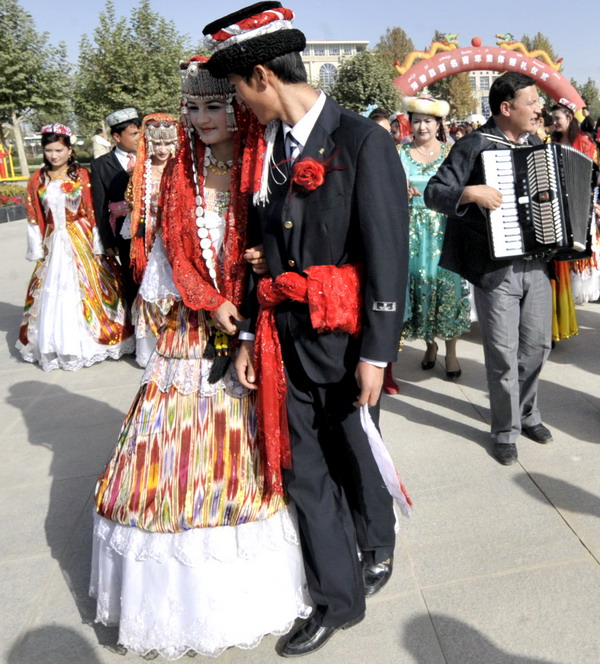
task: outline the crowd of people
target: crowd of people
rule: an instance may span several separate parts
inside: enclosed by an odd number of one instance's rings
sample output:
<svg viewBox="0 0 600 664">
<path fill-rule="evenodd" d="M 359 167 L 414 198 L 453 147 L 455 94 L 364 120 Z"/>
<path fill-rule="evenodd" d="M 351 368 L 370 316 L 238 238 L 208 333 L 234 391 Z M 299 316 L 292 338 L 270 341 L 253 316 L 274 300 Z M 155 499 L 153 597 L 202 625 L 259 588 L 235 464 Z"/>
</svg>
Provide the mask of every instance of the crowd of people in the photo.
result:
<svg viewBox="0 0 600 664">
<path fill-rule="evenodd" d="M 395 533 L 394 489 L 381 481 L 384 472 L 372 448 L 381 391 L 399 393 L 392 369 L 402 340 L 424 340 L 423 371 L 436 367 L 439 340 L 444 340 L 446 378 L 461 379 L 456 340 L 471 327 L 473 301 L 481 330 L 490 401 L 493 450 L 500 464 L 515 463 L 520 434 L 542 444 L 552 439 L 537 406 L 538 378 L 554 341 L 577 334 L 574 303 L 600 296 L 596 247 L 576 263 L 556 260 L 553 252 L 542 250 L 506 260 L 492 259 L 486 213 L 500 207 L 503 194 L 485 182 L 481 153 L 542 144 L 543 114 L 534 79 L 510 72 L 494 80 L 489 97 L 492 116 L 483 126 L 448 125 L 449 103 L 424 97 L 405 98 L 403 113 L 374 109 L 366 119 L 346 110 L 308 84 L 300 54 L 306 45 L 304 34 L 291 26 L 295 14 L 277 2 L 261 2 L 214 21 L 203 29 L 212 57 L 195 57 L 181 64 L 181 119 L 155 112 L 141 119 L 134 108 L 117 109 L 106 118 L 114 148 L 98 133 L 91 175 L 77 164 L 69 127 L 56 123 L 43 128 L 44 165 L 28 183 L 28 259 L 35 262 L 18 343 L 23 358 L 46 369 L 74 370 L 133 352 L 144 372 L 110 459 L 97 482 L 90 593 L 97 599 L 97 620 L 119 627 L 119 642 L 131 651 L 174 659 L 193 653 L 215 656 L 232 646 L 254 647 L 266 633 L 286 634 L 277 647 L 283 657 L 303 656 L 323 647 L 338 630 L 350 628 L 364 618 L 367 598 L 382 590 L 392 574 Z M 551 139 L 598 158 L 569 108 L 553 107 Z"/>
</svg>

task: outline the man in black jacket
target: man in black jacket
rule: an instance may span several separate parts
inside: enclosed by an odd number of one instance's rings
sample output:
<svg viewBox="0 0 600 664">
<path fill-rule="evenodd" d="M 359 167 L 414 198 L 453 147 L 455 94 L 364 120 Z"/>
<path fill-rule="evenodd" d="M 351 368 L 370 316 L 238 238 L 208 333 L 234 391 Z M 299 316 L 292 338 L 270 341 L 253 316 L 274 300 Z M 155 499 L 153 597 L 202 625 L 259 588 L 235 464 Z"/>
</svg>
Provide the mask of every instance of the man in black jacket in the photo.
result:
<svg viewBox="0 0 600 664">
<path fill-rule="evenodd" d="M 297 508 L 309 590 L 316 607 L 315 614 L 278 649 L 283 657 L 307 654 L 323 646 L 338 629 L 349 627 L 363 618 L 366 597 L 382 588 L 391 575 L 394 540 L 394 520 L 391 497 L 384 487 L 360 421 L 360 407 L 368 405 L 376 420 L 385 365 L 396 358 L 406 291 L 408 239 L 407 186 L 391 135 L 374 123 L 344 109 L 308 85 L 300 54 L 305 46 L 305 35 L 289 26 L 291 12 L 276 2 L 262 2 L 211 23 L 203 33 L 223 35 L 232 24 L 251 26 L 278 15 L 280 22 L 254 36 L 250 28 L 230 46 L 222 43 L 207 65 L 212 75 L 228 77 L 239 97 L 267 127 L 267 165 L 252 217 L 256 236 L 262 243 L 271 276 L 301 275 L 318 265 L 334 271 L 344 266 L 361 265 L 362 333 L 356 338 L 344 332 L 316 333 L 307 303 L 285 300 L 274 309 L 287 381 L 287 405 L 292 463 L 284 472 L 284 485 Z M 314 188 L 301 186 L 289 169 L 292 164 L 320 163 L 324 177 Z M 253 387 L 252 341 L 243 342 L 236 364 L 241 382 Z M 362 553 L 362 564 L 357 557 L 357 543 Z"/>
<path fill-rule="evenodd" d="M 542 423 L 537 404 L 538 377 L 551 348 L 551 291 L 547 254 L 502 260 L 491 259 L 486 210 L 494 210 L 501 206 L 502 193 L 484 183 L 481 153 L 489 149 L 514 149 L 521 145 L 542 143 L 533 133 L 542 110 L 534 79 L 519 73 L 509 72 L 495 80 L 490 90 L 489 100 L 493 117 L 482 127 L 458 141 L 425 190 L 425 203 L 429 207 L 448 216 L 440 266 L 458 273 L 475 285 L 475 302 L 482 335 L 491 409 L 491 428 L 495 457 L 506 466 L 518 460 L 516 442 L 521 432 L 540 444 L 552 441 L 551 433 Z"/>
<path fill-rule="evenodd" d="M 140 122 L 137 112 L 133 107 L 116 111 L 108 116 L 106 120 L 116 145 L 110 152 L 92 161 L 91 168 L 91 180 L 95 214 L 100 236 L 107 254 L 111 256 L 118 256 L 121 267 L 121 277 L 124 296 L 130 307 L 133 303 L 137 290 L 130 264 L 130 239 L 122 238 L 121 231 L 128 209 L 124 199 L 140 138 Z"/>
</svg>

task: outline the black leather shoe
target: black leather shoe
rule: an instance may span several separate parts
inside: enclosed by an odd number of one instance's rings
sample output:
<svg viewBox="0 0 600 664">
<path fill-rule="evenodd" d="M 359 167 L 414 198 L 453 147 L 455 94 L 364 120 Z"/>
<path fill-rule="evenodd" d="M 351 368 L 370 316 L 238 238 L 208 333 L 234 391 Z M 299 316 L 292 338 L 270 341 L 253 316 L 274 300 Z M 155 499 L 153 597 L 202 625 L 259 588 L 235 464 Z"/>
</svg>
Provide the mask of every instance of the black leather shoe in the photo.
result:
<svg viewBox="0 0 600 664">
<path fill-rule="evenodd" d="M 340 627 L 330 627 L 321 625 L 319 620 L 315 617 L 311 618 L 294 633 L 281 646 L 277 645 L 276 653 L 283 657 L 297 657 L 309 654 L 323 647 L 331 638 L 335 633 L 341 629 L 347 629 L 357 624 L 363 620 L 364 614 Z"/>
<path fill-rule="evenodd" d="M 421 362 L 421 368 L 424 370 L 429 370 L 433 369 L 436 363 L 438 348 L 438 346 L 436 342 L 434 342 L 435 348 L 435 353 L 434 358 L 432 361 L 428 361 L 424 360 Z"/>
<path fill-rule="evenodd" d="M 393 567 L 393 556 L 385 561 L 375 564 L 362 564 L 362 571 L 365 597 L 371 597 L 380 591 L 391 578 Z"/>
<path fill-rule="evenodd" d="M 534 441 L 543 444 L 545 444 L 553 441 L 552 435 L 548 428 L 541 423 L 528 427 L 524 426 L 522 428 L 522 434 Z"/>
<path fill-rule="evenodd" d="M 518 461 L 518 457 L 516 444 L 504 444 L 494 443 L 494 456 L 501 464 L 506 465 L 510 465 Z"/>
</svg>

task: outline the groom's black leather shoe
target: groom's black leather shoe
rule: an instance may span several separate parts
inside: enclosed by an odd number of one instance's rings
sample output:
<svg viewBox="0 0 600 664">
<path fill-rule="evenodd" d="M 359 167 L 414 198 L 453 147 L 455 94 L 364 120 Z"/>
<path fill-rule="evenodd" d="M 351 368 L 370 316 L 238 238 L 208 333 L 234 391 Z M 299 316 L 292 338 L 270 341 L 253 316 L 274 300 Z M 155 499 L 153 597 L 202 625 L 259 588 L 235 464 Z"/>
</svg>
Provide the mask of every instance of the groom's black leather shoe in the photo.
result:
<svg viewBox="0 0 600 664">
<path fill-rule="evenodd" d="M 363 620 L 364 614 L 357 618 L 339 627 L 330 627 L 321 625 L 316 617 L 312 617 L 294 633 L 281 645 L 276 648 L 277 653 L 283 657 L 296 657 L 309 654 L 323 647 L 338 630 L 350 628 Z"/>
<path fill-rule="evenodd" d="M 371 597 L 380 591 L 391 578 L 393 567 L 393 556 L 388 559 L 380 563 L 374 564 L 362 564 L 363 583 L 364 587 L 365 597 Z"/>
</svg>

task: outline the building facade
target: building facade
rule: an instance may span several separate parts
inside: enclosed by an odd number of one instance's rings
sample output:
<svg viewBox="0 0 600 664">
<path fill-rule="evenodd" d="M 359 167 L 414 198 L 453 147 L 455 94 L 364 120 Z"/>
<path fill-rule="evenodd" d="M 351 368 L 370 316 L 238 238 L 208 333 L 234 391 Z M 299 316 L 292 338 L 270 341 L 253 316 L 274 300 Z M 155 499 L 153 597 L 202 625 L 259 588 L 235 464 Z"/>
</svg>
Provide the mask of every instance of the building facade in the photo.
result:
<svg viewBox="0 0 600 664">
<path fill-rule="evenodd" d="M 476 113 L 483 115 L 486 119 L 490 116 L 489 97 L 489 92 L 492 82 L 501 75 L 498 71 L 482 70 L 480 71 L 471 71 L 469 75 L 473 94 L 477 100 L 477 108 Z"/>
<path fill-rule="evenodd" d="M 333 40 L 321 41 L 307 41 L 306 47 L 302 54 L 302 60 L 306 68 L 309 82 L 327 92 L 335 80 L 339 66 L 344 58 L 348 58 L 367 48 L 369 41 L 337 41 Z"/>
</svg>

